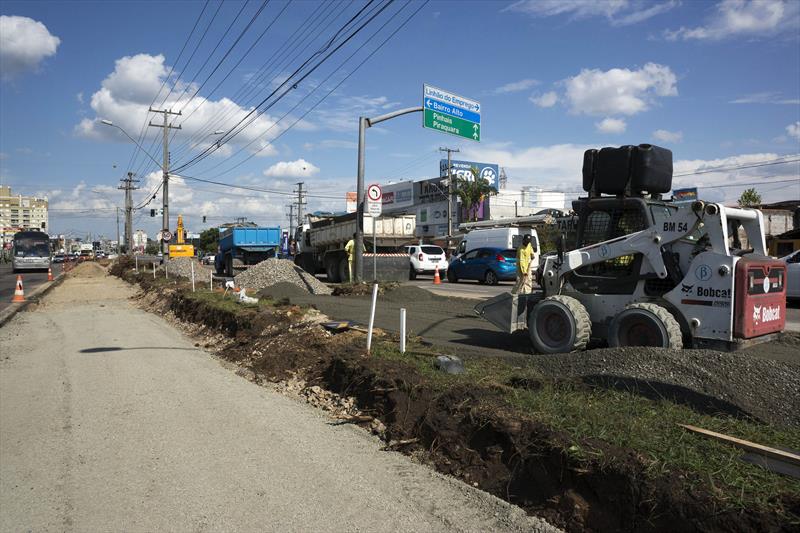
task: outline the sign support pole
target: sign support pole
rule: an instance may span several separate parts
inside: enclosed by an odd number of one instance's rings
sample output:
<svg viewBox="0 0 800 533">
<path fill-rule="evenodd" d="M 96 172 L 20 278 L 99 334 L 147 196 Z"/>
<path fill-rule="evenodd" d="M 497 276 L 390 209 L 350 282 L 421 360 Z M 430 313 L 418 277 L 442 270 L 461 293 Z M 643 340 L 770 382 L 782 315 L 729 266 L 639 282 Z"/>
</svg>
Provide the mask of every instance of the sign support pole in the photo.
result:
<svg viewBox="0 0 800 533">
<path fill-rule="evenodd" d="M 373 216 L 372 219 L 373 247 L 373 281 L 377 283 L 377 260 L 376 237 L 376 217 Z"/>
<path fill-rule="evenodd" d="M 355 282 L 359 282 L 363 280 L 363 217 L 365 205 L 364 190 L 365 156 L 365 140 L 366 129 L 381 122 L 400 116 L 411 113 L 423 111 L 423 106 L 407 108 L 373 118 L 359 117 L 359 131 L 358 152 L 357 175 L 357 218 L 354 263 L 354 274 Z"/>
</svg>

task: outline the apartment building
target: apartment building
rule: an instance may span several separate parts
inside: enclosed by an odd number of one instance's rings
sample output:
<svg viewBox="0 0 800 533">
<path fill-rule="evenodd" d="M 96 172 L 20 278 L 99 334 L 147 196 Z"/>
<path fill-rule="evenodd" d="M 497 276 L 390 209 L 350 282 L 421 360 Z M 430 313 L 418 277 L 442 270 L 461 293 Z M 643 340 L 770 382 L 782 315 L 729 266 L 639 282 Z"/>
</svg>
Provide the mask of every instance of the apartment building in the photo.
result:
<svg viewBox="0 0 800 533">
<path fill-rule="evenodd" d="M 22 229 L 37 229 L 47 232 L 49 228 L 48 209 L 48 199 L 13 194 L 10 186 L 0 185 L 0 236 L 4 244 L 11 242 L 14 234 Z"/>
</svg>

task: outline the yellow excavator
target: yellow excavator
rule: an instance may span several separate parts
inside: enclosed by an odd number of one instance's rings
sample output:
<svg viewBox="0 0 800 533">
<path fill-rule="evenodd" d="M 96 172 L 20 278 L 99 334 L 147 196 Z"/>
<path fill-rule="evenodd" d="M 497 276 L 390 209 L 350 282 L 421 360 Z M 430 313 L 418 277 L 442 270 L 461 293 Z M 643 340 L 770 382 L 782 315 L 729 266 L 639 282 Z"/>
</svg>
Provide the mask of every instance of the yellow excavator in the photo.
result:
<svg viewBox="0 0 800 533">
<path fill-rule="evenodd" d="M 177 220 L 176 239 L 176 244 L 169 245 L 169 257 L 194 257 L 194 246 L 191 244 L 185 244 L 185 238 L 184 240 L 185 231 L 184 229 L 182 215 L 179 215 Z"/>
</svg>

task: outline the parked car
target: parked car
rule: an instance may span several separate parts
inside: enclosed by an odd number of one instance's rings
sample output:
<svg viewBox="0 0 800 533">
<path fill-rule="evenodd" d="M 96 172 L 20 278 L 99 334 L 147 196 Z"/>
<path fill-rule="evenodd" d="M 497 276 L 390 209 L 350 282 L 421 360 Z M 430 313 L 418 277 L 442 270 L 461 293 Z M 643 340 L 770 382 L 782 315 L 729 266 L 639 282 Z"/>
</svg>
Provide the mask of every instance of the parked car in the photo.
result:
<svg viewBox="0 0 800 533">
<path fill-rule="evenodd" d="M 780 259 L 787 263 L 786 264 L 787 269 L 786 292 L 787 298 L 800 298 L 800 250 L 798 250 Z"/>
<path fill-rule="evenodd" d="M 67 257 L 63 254 L 55 254 L 52 259 L 52 263 L 63 263 Z"/>
<path fill-rule="evenodd" d="M 447 278 L 449 282 L 455 283 L 461 280 L 474 280 L 491 285 L 497 285 L 499 281 L 515 281 L 517 272 L 516 250 L 491 247 L 474 249 L 463 254 L 451 261 L 447 274 Z"/>
<path fill-rule="evenodd" d="M 444 276 L 448 268 L 448 262 L 444 251 L 441 247 L 433 245 L 413 245 L 407 247 L 410 259 L 410 270 L 409 279 L 414 280 L 418 274 L 433 274 L 438 266 L 440 276 Z"/>
<path fill-rule="evenodd" d="M 209 254 L 204 256 L 203 256 L 201 260 L 201 263 L 205 265 L 213 265 L 215 261 L 215 255 L 213 254 Z"/>
</svg>

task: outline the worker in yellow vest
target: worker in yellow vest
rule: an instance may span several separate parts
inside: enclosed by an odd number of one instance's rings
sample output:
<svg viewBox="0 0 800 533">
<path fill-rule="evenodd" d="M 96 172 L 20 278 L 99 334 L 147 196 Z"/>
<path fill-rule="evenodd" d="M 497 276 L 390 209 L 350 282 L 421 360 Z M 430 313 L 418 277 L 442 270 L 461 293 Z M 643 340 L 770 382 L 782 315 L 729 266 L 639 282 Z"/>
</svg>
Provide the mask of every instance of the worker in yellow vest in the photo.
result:
<svg viewBox="0 0 800 533">
<path fill-rule="evenodd" d="M 530 235 L 524 235 L 521 246 L 517 249 L 517 281 L 512 293 L 517 294 L 528 294 L 532 292 L 533 271 L 531 272 L 536 253 L 533 249 Z"/>
</svg>

